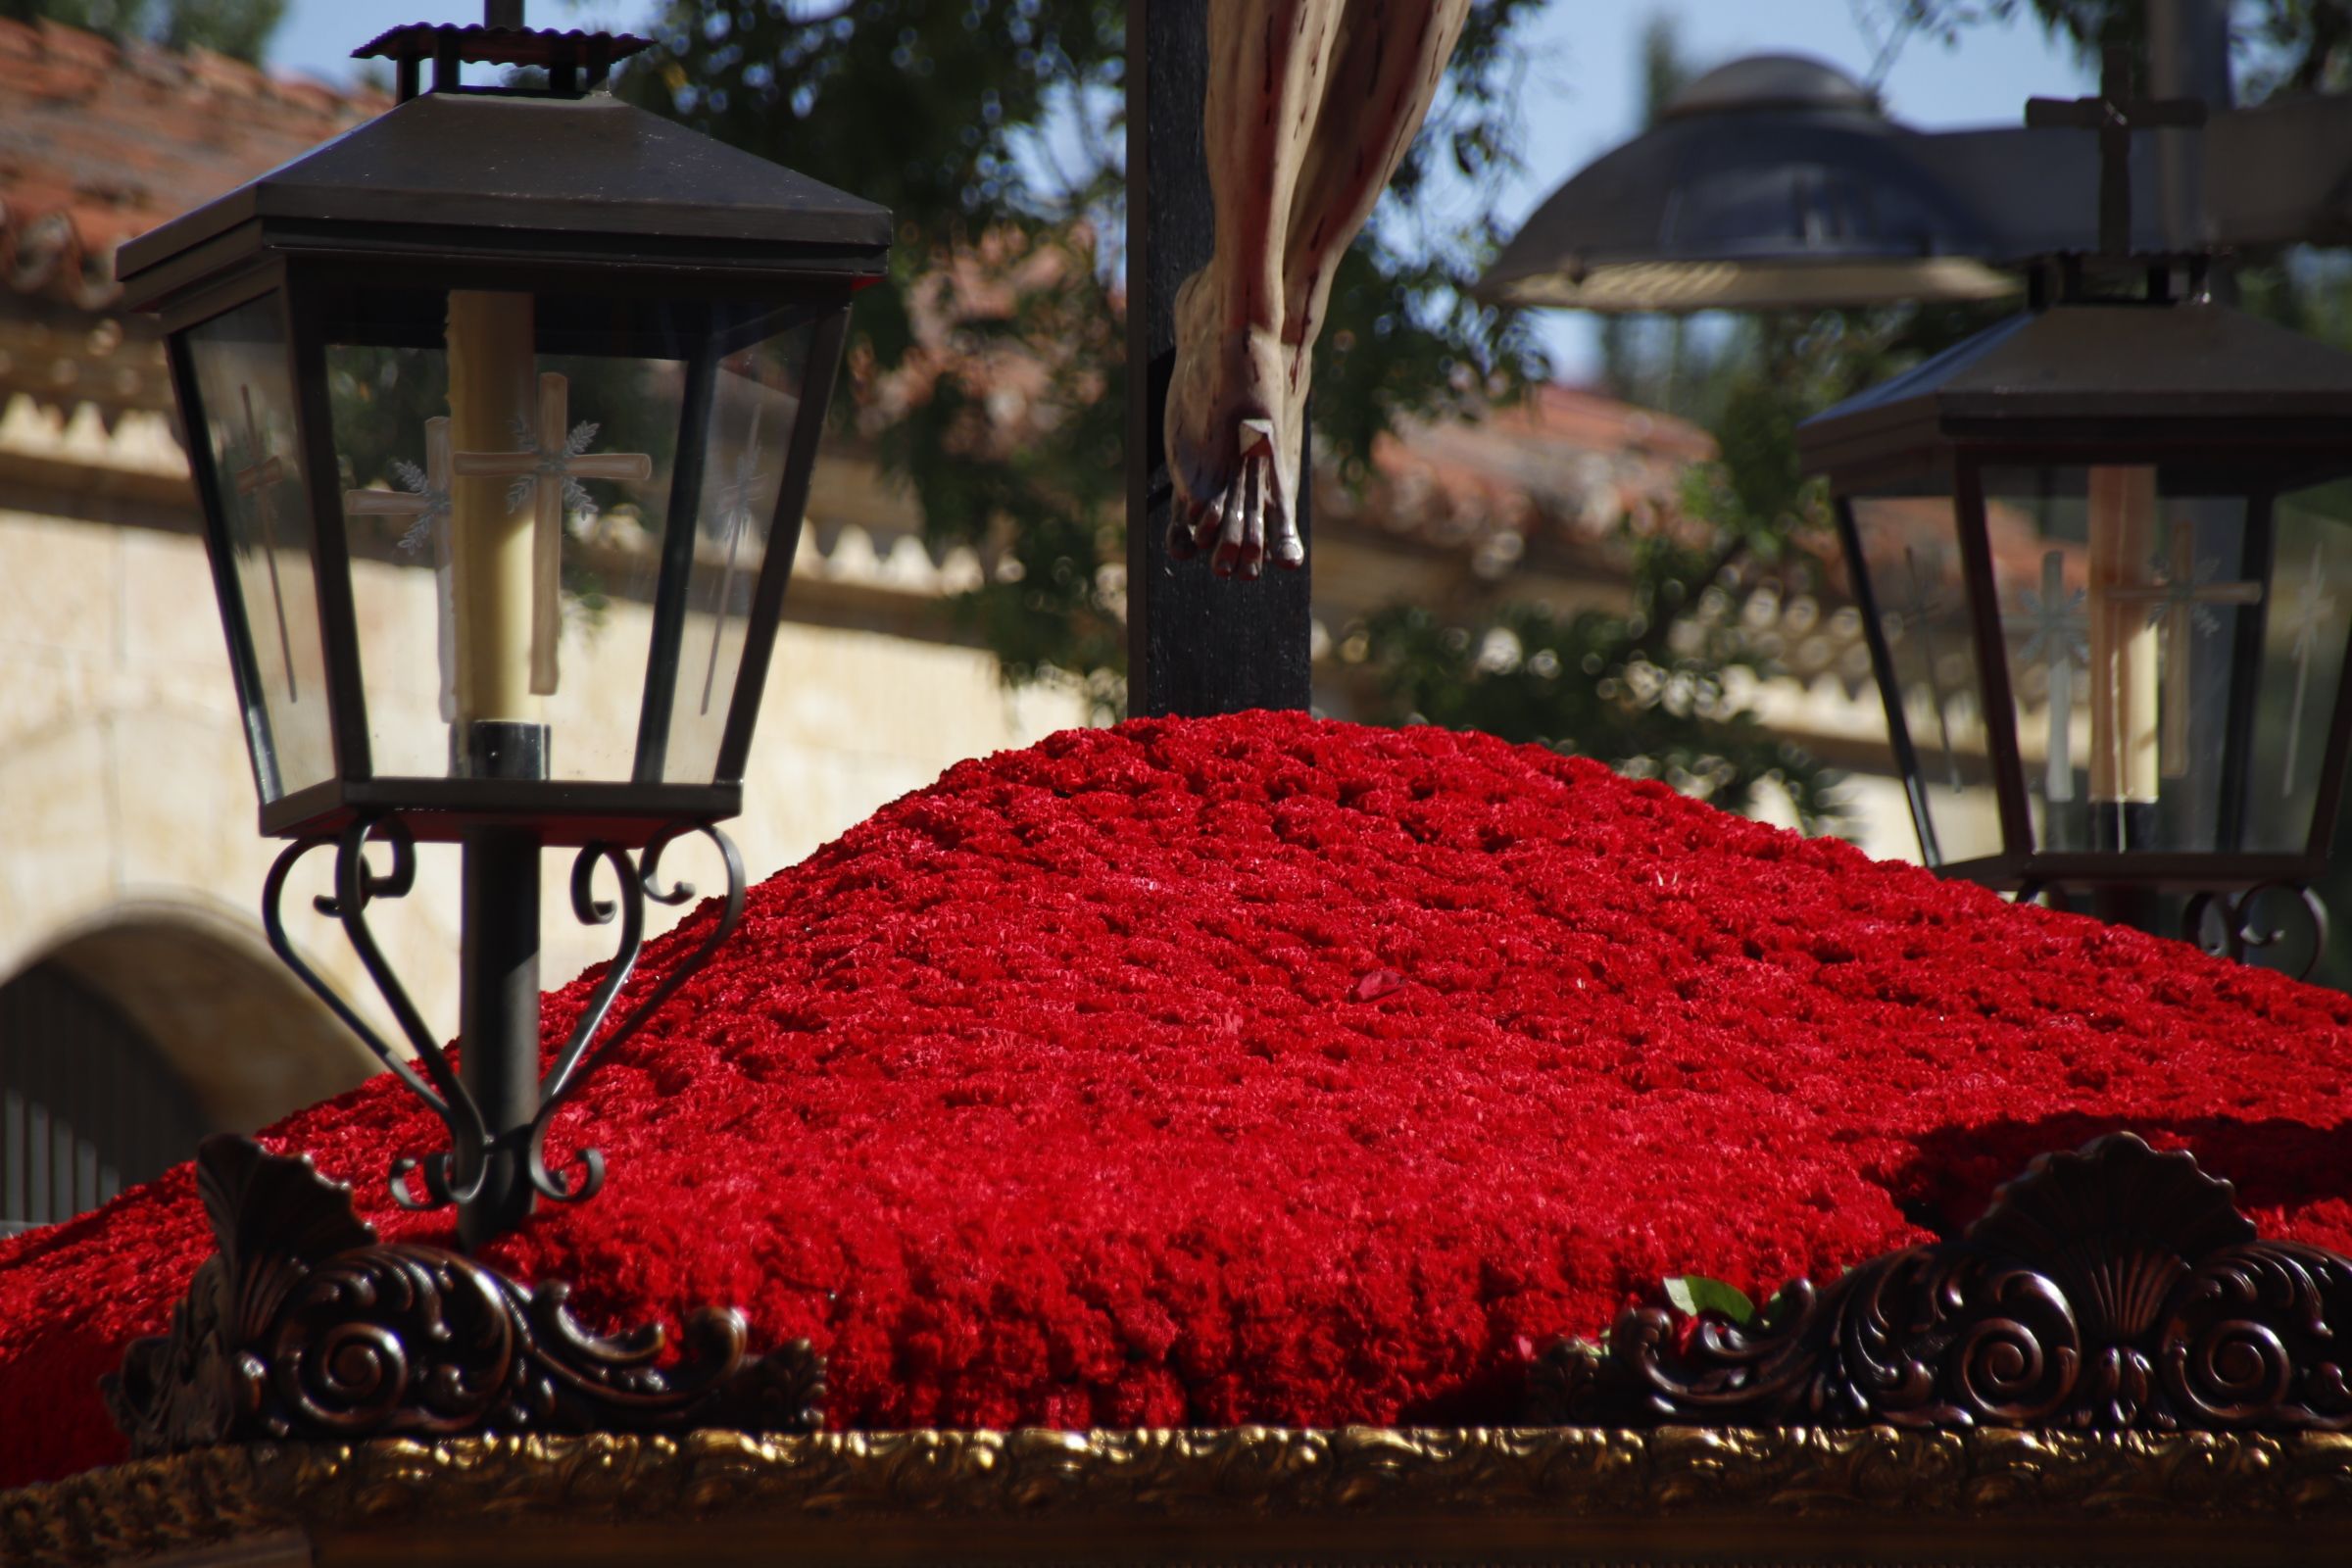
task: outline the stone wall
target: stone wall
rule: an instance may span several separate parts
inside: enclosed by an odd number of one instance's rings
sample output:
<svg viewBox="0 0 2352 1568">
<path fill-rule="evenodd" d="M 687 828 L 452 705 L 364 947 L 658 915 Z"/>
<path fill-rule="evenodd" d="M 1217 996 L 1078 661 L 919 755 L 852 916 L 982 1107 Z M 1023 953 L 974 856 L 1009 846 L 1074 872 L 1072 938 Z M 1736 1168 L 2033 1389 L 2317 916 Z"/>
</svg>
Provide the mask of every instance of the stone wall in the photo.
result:
<svg viewBox="0 0 2352 1568">
<path fill-rule="evenodd" d="M 208 933 L 226 967 L 263 950 L 258 910 L 263 879 L 280 845 L 257 836 L 255 796 L 201 541 L 190 532 L 0 509 L 0 983 L 52 954 L 85 952 L 111 931 L 179 926 Z M 1075 696 L 1045 690 L 1006 692 L 983 651 L 888 632 L 786 621 L 780 632 L 739 819 L 728 825 L 757 882 L 960 759 L 1029 742 L 1085 718 Z M 422 656 L 368 670 L 370 709 L 400 723 L 438 727 L 430 573 L 364 561 L 354 568 L 359 615 Z M 458 851 L 424 846 L 416 894 L 380 907 L 373 928 L 435 1028 L 455 1033 Z M 578 723 L 591 703 L 637 701 L 612 651 L 645 646 L 645 607 L 623 602 L 565 630 L 565 687 L 550 721 Z M 389 1035 L 390 1021 L 334 922 L 309 909 L 309 894 L 327 892 L 329 855 L 307 863 L 286 905 L 299 949 Z M 574 924 L 566 891 L 570 855 L 546 856 L 544 982 L 553 987 L 609 953 L 609 933 Z M 172 1027 L 202 1038 L 171 1042 L 173 1057 L 260 1050 L 251 999 L 181 1009 Z M 666 870 L 710 888 L 719 869 L 714 856 L 683 845 Z M 283 1032 L 317 1038 L 318 1022 L 290 992 L 278 999 Z M 681 911 L 651 906 L 652 928 L 664 929 Z M 826 564 L 805 541 L 804 562 L 820 580 Z"/>
</svg>

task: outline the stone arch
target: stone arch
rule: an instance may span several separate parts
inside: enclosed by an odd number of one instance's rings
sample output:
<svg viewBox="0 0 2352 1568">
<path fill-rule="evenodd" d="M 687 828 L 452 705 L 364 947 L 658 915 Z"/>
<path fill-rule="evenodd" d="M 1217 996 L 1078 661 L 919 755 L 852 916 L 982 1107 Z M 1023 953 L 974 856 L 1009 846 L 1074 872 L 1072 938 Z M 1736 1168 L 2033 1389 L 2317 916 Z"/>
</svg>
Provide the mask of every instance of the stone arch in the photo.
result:
<svg viewBox="0 0 2352 1568">
<path fill-rule="evenodd" d="M 41 961 L 0 987 L 0 1235 L 67 1219 L 109 1200 L 123 1189 L 155 1177 L 193 1152 L 210 1128 L 190 1092 L 127 1014 L 54 963 Z"/>
<path fill-rule="evenodd" d="M 5 1217 L 57 1218 L 108 1196 L 117 1172 L 124 1184 L 149 1176 L 191 1152 L 192 1136 L 220 1131 L 248 1132 L 366 1079 L 377 1065 L 363 1046 L 270 954 L 257 931 L 199 905 L 157 901 L 112 907 L 61 935 L 0 987 L 0 1016 L 9 1038 L 0 1041 L 0 1087 L 9 1092 L 3 1133 L 18 1149 L 0 1153 L 19 1200 L 37 1186 L 46 1199 L 45 1212 Z M 54 1156 L 54 1175 L 36 1183 L 27 1173 L 34 1162 Z M 80 1144 L 70 1150 L 61 1136 L 78 1118 Z"/>
<path fill-rule="evenodd" d="M 362 1081 L 378 1068 L 374 1058 L 270 953 L 257 927 L 199 905 L 157 900 L 118 905 L 62 935 L 40 956 L 109 1000 L 136 1024 L 190 1089 L 209 1120 L 218 1130 L 250 1131 Z"/>
</svg>

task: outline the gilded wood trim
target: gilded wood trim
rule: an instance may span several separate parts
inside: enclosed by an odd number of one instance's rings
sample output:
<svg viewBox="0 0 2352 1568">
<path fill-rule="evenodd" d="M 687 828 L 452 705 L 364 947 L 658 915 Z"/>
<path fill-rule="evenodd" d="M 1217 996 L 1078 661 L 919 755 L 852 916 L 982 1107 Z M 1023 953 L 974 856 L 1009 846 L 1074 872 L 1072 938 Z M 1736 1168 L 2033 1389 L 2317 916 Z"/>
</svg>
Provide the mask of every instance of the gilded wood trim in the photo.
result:
<svg viewBox="0 0 2352 1568">
<path fill-rule="evenodd" d="M 1218 1543 L 1224 1559 L 1247 1559 L 1251 1542 L 1317 1543 L 1328 1561 L 1446 1560 L 1449 1551 L 1582 1561 L 1590 1548 L 1640 1561 L 1739 1557 L 1832 1561 L 1822 1543 L 1886 1539 L 1884 1560 L 1958 1560 L 2039 1542 L 2044 1560 L 2085 1559 L 2082 1531 L 2144 1556 L 2167 1540 L 2218 1561 L 2217 1541 L 2277 1560 L 2341 1538 L 2352 1515 L 2352 1437 L 2334 1434 L 2243 1435 L 1880 1429 L 1678 1429 L 1642 1433 L 1586 1428 L 848 1433 L 768 1437 L 710 1430 L 677 1437 L 600 1435 L 220 1446 L 113 1467 L 0 1495 L 0 1560 L 66 1568 L 301 1530 L 318 1544 L 318 1562 L 390 1560 L 600 1561 L 660 1543 L 703 1560 L 728 1560 L 751 1540 L 773 1561 L 831 1541 L 826 1557 L 891 1561 L 891 1542 L 1041 1543 L 1166 1541 L 1180 1562 Z M 1407 1542 L 1437 1542 L 1437 1556 L 1401 1554 Z"/>
</svg>

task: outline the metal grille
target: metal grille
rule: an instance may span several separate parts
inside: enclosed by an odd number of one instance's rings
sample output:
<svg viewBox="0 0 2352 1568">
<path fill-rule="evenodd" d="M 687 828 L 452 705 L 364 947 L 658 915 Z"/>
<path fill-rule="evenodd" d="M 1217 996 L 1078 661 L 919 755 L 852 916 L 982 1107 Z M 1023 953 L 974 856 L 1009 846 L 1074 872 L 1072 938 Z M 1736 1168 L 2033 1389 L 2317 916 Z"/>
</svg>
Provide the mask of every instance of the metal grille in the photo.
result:
<svg viewBox="0 0 2352 1568">
<path fill-rule="evenodd" d="M 208 1126 L 185 1083 L 168 1066 L 147 1036 L 125 1014 L 52 963 L 41 963 L 0 988 L 0 1236 L 70 1218 L 191 1156 Z"/>
</svg>

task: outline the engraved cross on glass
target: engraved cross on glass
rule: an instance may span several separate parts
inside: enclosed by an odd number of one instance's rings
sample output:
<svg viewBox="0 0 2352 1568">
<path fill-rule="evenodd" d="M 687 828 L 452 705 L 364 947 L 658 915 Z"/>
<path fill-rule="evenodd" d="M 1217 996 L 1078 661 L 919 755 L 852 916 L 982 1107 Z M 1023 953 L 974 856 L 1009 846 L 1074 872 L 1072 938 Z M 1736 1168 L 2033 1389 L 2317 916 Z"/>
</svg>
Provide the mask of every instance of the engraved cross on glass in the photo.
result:
<svg viewBox="0 0 2352 1568">
<path fill-rule="evenodd" d="M 758 467 L 760 455 L 759 441 L 761 407 L 755 402 L 748 434 L 739 455 L 729 483 L 721 491 L 720 509 L 725 519 L 725 553 L 712 624 L 706 673 L 699 710 L 707 715 L 712 698 L 722 631 L 729 615 L 742 533 L 753 523 L 752 497 L 764 488 L 767 475 Z"/>
<path fill-rule="evenodd" d="M 240 386 L 244 418 L 243 443 L 245 464 L 231 475 L 237 493 L 249 501 L 268 570 L 290 703 L 299 700 L 289 627 L 280 579 L 275 533 L 276 487 L 284 480 L 284 467 L 279 459 L 266 454 L 266 443 L 255 412 L 250 384 Z"/>
<path fill-rule="evenodd" d="M 539 375 L 537 420 L 516 419 L 517 451 L 501 453 L 458 452 L 452 455 L 456 477 L 505 477 L 514 480 L 509 496 L 510 510 L 531 499 L 535 506 L 532 548 L 532 616 L 530 689 L 536 695 L 551 695 L 558 687 L 557 649 L 561 623 L 560 581 L 564 515 L 567 505 L 590 514 L 596 509 L 581 484 L 587 478 L 642 482 L 652 475 L 652 458 L 644 453 L 591 454 L 586 449 L 600 427 L 593 421 L 567 426 L 567 377 L 552 370 Z"/>
<path fill-rule="evenodd" d="M 2115 600 L 2152 604 L 2151 621 L 2161 623 L 2164 646 L 2160 753 L 2163 777 L 2180 778 L 2187 774 L 2193 640 L 2198 633 L 2211 633 L 2220 624 L 2208 607 L 2219 604 L 2246 606 L 2260 603 L 2264 592 L 2257 582 L 2214 582 L 2216 564 L 2196 561 L 2193 527 L 2182 521 L 2172 527 L 2168 560 L 2153 564 L 2152 580 L 2110 588 L 2107 596 Z"/>
<path fill-rule="evenodd" d="M 403 490 L 363 489 L 344 492 L 346 514 L 408 517 L 413 522 L 399 543 L 404 550 L 417 551 L 430 542 L 434 552 L 438 612 L 438 650 L 442 674 L 441 710 L 444 722 L 456 719 L 455 666 L 455 618 L 452 582 L 454 549 L 447 524 L 450 517 L 453 475 L 451 419 L 442 416 L 425 421 L 425 466 L 420 469 L 411 463 L 396 462 L 392 467 L 404 486 Z"/>
<path fill-rule="evenodd" d="M 2320 636 L 2334 619 L 2338 602 L 2328 591 L 2322 543 L 2315 539 L 2309 568 L 2300 597 L 2292 653 L 2295 662 L 2295 679 L 2286 727 L 2285 753 L 2280 781 L 2280 797 L 2291 798 L 2294 792 L 2303 713 L 2306 705 L 2311 666 L 2318 650 Z"/>
<path fill-rule="evenodd" d="M 2073 800 L 2073 699 L 2077 672 L 2089 666 L 2084 589 L 2067 590 L 2064 579 L 2065 552 L 2052 549 L 2043 555 L 2039 589 L 2021 591 L 2018 602 L 2027 636 L 2019 656 L 2028 664 L 2039 664 L 2047 670 L 2048 687 L 2044 799 L 2053 804 Z"/>
</svg>

